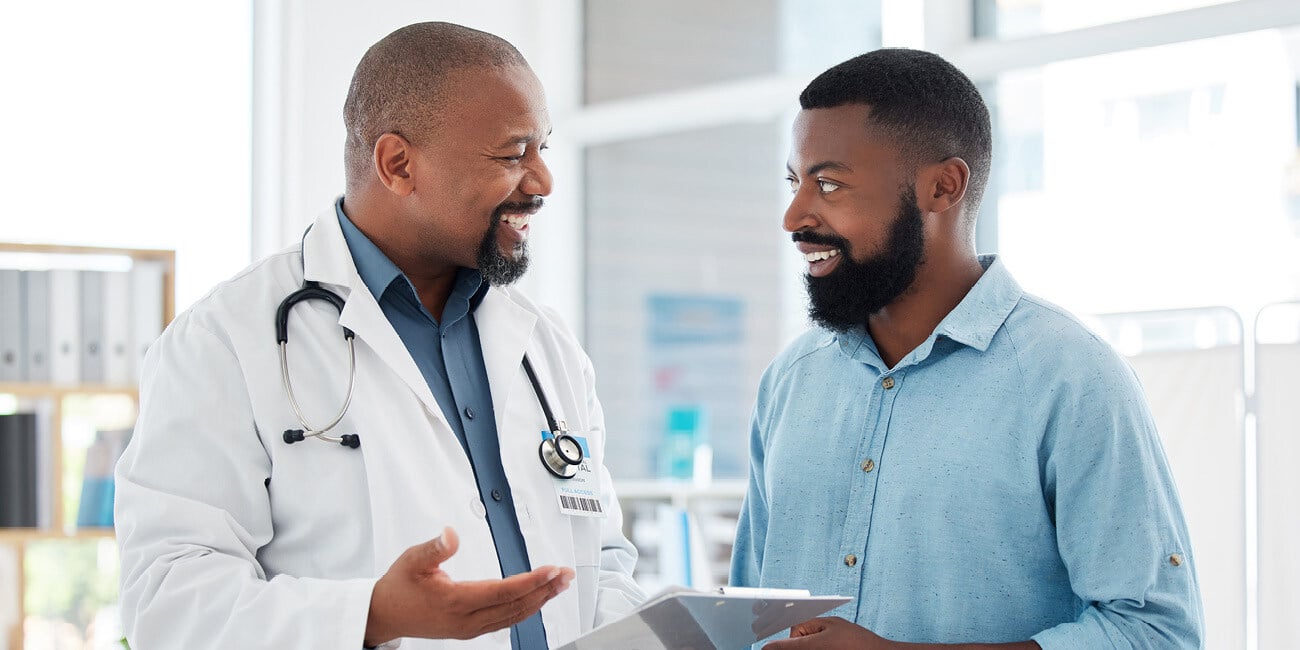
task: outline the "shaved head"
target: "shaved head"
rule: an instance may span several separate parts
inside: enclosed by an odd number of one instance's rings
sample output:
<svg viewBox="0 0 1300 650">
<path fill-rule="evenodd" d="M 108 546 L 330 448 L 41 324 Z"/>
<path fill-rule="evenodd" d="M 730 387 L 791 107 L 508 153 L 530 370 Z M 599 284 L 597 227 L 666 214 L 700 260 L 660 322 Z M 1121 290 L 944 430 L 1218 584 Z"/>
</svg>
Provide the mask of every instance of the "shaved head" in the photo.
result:
<svg viewBox="0 0 1300 650">
<path fill-rule="evenodd" d="M 489 67 L 528 66 L 523 57 L 510 43 L 492 34 L 447 22 L 424 22 L 397 29 L 368 49 L 355 70 L 344 106 L 344 120 L 347 133 L 345 160 L 348 188 L 352 189 L 374 174 L 371 169 L 372 150 L 379 137 L 386 133 L 396 133 L 418 145 L 423 135 L 440 124 L 439 115 L 456 90 L 447 82 L 451 72 L 467 69 Z"/>
</svg>

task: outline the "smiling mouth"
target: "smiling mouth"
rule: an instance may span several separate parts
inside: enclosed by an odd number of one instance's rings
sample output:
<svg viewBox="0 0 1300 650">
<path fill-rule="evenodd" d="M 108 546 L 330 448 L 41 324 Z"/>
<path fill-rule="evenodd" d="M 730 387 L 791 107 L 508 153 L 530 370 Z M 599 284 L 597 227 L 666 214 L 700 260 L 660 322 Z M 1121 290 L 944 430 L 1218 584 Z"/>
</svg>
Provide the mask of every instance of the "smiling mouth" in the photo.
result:
<svg viewBox="0 0 1300 650">
<path fill-rule="evenodd" d="M 808 266 L 807 271 L 809 276 L 815 278 L 825 277 L 834 271 L 843 257 L 841 248 L 833 248 L 826 250 L 805 252 L 803 256 Z"/>
<path fill-rule="evenodd" d="M 503 214 L 500 220 L 516 230 L 521 230 L 527 227 L 531 219 L 532 214 Z"/>
<path fill-rule="evenodd" d="M 806 253 L 804 257 L 807 262 L 813 263 L 829 259 L 838 256 L 840 253 L 839 249 L 831 249 L 831 250 Z"/>
</svg>

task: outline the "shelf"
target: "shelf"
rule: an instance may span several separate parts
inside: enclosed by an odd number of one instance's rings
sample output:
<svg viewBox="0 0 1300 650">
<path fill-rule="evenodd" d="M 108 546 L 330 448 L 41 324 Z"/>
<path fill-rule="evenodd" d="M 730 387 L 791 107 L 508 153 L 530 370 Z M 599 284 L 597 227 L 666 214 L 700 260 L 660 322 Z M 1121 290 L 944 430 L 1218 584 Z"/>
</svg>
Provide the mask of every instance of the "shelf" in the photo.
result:
<svg viewBox="0 0 1300 650">
<path fill-rule="evenodd" d="M 0 543 L 20 543 L 41 541 L 113 538 L 115 534 L 114 529 L 109 527 L 84 527 L 71 532 L 67 532 L 41 528 L 0 528 Z"/>
<path fill-rule="evenodd" d="M 141 249 L 117 247 L 100 247 L 48 244 L 14 243 L 0 244 L 0 249 L 4 252 L 35 254 L 79 255 L 115 255 L 128 256 L 135 259 L 159 260 L 174 264 L 175 253 L 171 250 L 157 249 Z"/>
<path fill-rule="evenodd" d="M 0 383 L 0 394 L 9 394 L 27 398 L 60 397 L 68 395 L 123 395 L 131 397 L 138 397 L 138 387 L 133 385 L 87 384 L 71 384 L 67 385 L 57 384 L 21 382 Z"/>
<path fill-rule="evenodd" d="M 99 552 L 116 538 L 113 527 L 75 527 L 65 502 L 65 490 L 76 490 L 75 481 L 64 481 L 66 472 L 84 472 L 79 458 L 68 458 L 64 437 L 70 433 L 124 427 L 137 414 L 140 395 L 136 380 L 142 349 L 169 324 L 174 314 L 175 252 L 167 250 L 0 243 L 0 271 L 5 271 L 2 310 L 15 309 L 10 272 L 18 272 L 18 287 L 35 286 L 37 291 L 22 290 L 16 306 L 22 323 L 44 323 L 48 336 L 44 343 L 53 347 L 56 334 L 61 337 L 62 350 L 77 344 L 76 356 L 89 350 L 76 334 L 93 322 L 102 328 L 95 336 L 109 336 L 104 324 L 116 313 L 115 324 L 121 325 L 123 308 L 132 317 L 128 327 L 111 330 L 117 342 L 124 336 L 132 357 L 110 374 L 106 361 L 101 373 L 81 372 L 80 359 L 65 359 L 56 374 L 52 360 L 43 373 L 29 375 L 46 381 L 0 381 L 0 403 L 4 408 L 36 412 L 39 418 L 35 459 L 38 517 L 41 527 L 0 528 L 0 549 L 17 556 L 18 566 L 24 566 L 24 554 L 42 546 L 43 572 L 60 573 L 54 566 L 64 557 L 79 557 L 89 551 Z M 30 595 L 25 577 L 37 584 L 46 577 L 20 569 L 16 586 L 0 586 L 0 600 L 14 601 L 5 592 L 16 592 L 15 612 L 0 612 L 0 648 L 22 649 L 25 605 Z M 48 381 L 53 377 L 69 379 L 114 377 L 113 382 L 76 383 Z M 78 320 L 87 304 L 97 305 L 101 318 L 95 321 Z M 69 436 L 67 443 L 80 455 L 84 436 Z M 7 634 L 6 624 L 19 623 Z M 123 288 L 130 297 L 123 302 Z M 86 291 L 102 291 L 99 297 Z M 149 326 L 158 318 L 156 330 Z"/>
</svg>

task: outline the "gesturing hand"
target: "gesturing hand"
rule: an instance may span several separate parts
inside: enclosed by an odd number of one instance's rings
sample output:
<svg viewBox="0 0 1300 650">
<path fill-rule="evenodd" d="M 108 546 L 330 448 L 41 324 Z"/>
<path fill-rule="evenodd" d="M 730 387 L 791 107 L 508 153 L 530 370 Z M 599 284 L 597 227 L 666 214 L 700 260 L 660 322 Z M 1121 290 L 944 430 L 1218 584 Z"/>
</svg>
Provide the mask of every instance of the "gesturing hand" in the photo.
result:
<svg viewBox="0 0 1300 650">
<path fill-rule="evenodd" d="M 575 575 L 572 569 L 546 566 L 500 580 L 457 582 L 439 567 L 458 550 L 458 537 L 452 528 L 446 528 L 441 536 L 407 549 L 375 584 L 371 597 L 365 640 L 367 646 L 377 645 L 399 637 L 468 639 L 517 624 L 537 612 L 548 601 L 566 589 Z"/>
<path fill-rule="evenodd" d="M 812 619 L 791 628 L 791 638 L 773 642 L 765 646 L 765 650 L 795 650 L 806 649 L 833 650 L 837 649 L 874 650 L 894 647 L 889 641 L 864 628 L 837 617 Z"/>
</svg>

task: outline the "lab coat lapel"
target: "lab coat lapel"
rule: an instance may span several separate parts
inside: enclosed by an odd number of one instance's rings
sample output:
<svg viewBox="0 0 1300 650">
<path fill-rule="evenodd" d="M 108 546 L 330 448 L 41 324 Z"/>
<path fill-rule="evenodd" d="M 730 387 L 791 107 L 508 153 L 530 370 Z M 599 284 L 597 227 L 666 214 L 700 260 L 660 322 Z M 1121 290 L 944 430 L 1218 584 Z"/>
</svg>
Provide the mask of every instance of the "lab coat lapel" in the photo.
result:
<svg viewBox="0 0 1300 650">
<path fill-rule="evenodd" d="M 498 434 L 508 430 L 505 418 L 507 413 L 506 406 L 517 383 L 516 379 L 522 374 L 522 360 L 537 320 L 536 315 L 517 304 L 502 291 L 490 289 L 474 313 L 491 392 Z"/>
<path fill-rule="evenodd" d="M 359 341 L 374 350 L 377 357 L 393 371 L 419 399 L 429 414 L 441 423 L 447 432 L 451 430 L 424 377 L 399 336 L 387 319 L 377 301 L 357 272 L 334 210 L 332 209 L 319 217 L 304 241 L 304 265 L 306 278 L 327 285 L 345 298 L 346 302 L 339 318 L 339 324 L 352 330 Z"/>
<path fill-rule="evenodd" d="M 535 568 L 546 565 L 572 566 L 571 521 L 548 502 L 555 499 L 549 476 L 542 468 L 537 453 L 540 438 L 536 437 L 542 424 L 540 410 L 522 367 L 525 351 L 532 354 L 531 360 L 553 407 L 568 402 L 555 394 L 557 374 L 551 359 L 555 349 L 547 337 L 538 336 L 538 314 L 516 303 L 507 292 L 494 289 L 488 292 L 475 314 L 491 389 L 503 465 L 512 489 L 531 566 Z M 580 630 L 579 607 L 575 590 L 562 594 L 542 609 L 542 617 L 551 648 L 576 637 Z M 596 589 L 594 582 L 586 588 Z M 555 514 L 542 514 L 553 509 Z"/>
</svg>

